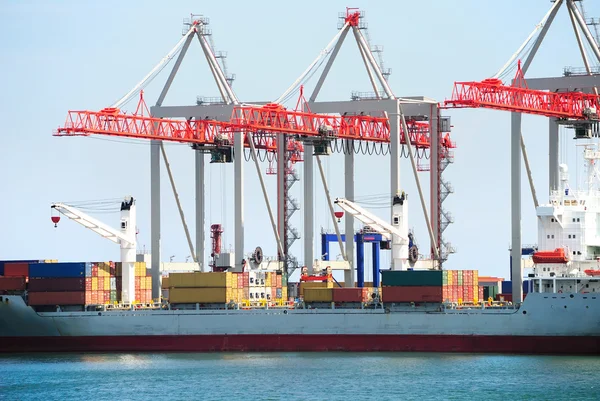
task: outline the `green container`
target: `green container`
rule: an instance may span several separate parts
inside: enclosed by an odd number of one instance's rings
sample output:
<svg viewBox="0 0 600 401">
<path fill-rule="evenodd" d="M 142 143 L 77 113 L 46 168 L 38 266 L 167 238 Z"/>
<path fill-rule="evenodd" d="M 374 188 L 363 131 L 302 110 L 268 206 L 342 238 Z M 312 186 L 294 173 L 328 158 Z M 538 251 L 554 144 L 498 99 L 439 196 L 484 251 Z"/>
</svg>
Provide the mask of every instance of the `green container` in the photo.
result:
<svg viewBox="0 0 600 401">
<path fill-rule="evenodd" d="M 458 285 L 463 285 L 463 278 L 459 276 L 458 279 Z"/>
<path fill-rule="evenodd" d="M 117 302 L 117 291 L 115 290 L 111 290 L 110 293 L 110 303 Z"/>
<path fill-rule="evenodd" d="M 286 287 L 288 283 L 288 279 L 287 274 L 282 274 L 282 287 Z"/>
<path fill-rule="evenodd" d="M 438 270 L 401 271 L 396 271 L 387 270 L 381 271 L 382 277 L 382 286 L 443 286 L 443 272 Z"/>
</svg>

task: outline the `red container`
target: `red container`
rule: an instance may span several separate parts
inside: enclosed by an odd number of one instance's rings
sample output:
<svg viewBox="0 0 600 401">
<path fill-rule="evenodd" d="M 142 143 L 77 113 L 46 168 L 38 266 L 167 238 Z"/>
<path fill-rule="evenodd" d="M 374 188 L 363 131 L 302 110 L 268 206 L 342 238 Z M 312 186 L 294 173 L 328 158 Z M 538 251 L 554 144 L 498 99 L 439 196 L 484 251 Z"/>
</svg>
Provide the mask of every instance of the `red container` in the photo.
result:
<svg viewBox="0 0 600 401">
<path fill-rule="evenodd" d="M 141 288 L 141 278 L 139 277 L 135 277 L 135 289 L 138 290 Z"/>
<path fill-rule="evenodd" d="M 86 278 L 29 278 L 28 290 L 34 292 L 42 292 L 47 291 L 51 292 L 68 291 L 76 292 L 78 291 L 86 291 Z M 91 280 L 90 282 L 90 288 L 91 286 Z"/>
<path fill-rule="evenodd" d="M 86 292 L 88 292 L 92 290 L 91 277 L 89 277 L 85 279 L 85 288 Z"/>
<path fill-rule="evenodd" d="M 85 296 L 85 304 L 92 304 L 92 296 L 91 291 L 86 291 Z"/>
<path fill-rule="evenodd" d="M 442 286 L 424 286 L 420 287 L 412 286 L 406 286 L 402 287 L 382 287 L 382 298 L 384 302 L 443 302 Z"/>
<path fill-rule="evenodd" d="M 25 277 L 0 277 L 0 291 L 24 291 L 26 288 L 26 282 Z"/>
<path fill-rule="evenodd" d="M 282 285 L 282 275 L 276 275 L 276 285 L 279 289 Z"/>
<path fill-rule="evenodd" d="M 277 289 L 276 287 L 272 287 L 271 290 L 271 300 L 275 300 L 276 298 L 277 293 Z"/>
<path fill-rule="evenodd" d="M 333 288 L 333 302 L 363 302 L 368 295 L 368 288 L 350 288 L 352 287 L 345 288 L 341 288 Z"/>
<path fill-rule="evenodd" d="M 27 277 L 29 274 L 29 263 L 5 263 L 4 268 L 4 277 Z"/>
<path fill-rule="evenodd" d="M 85 305 L 85 292 L 80 291 L 78 292 L 29 292 L 29 305 Z"/>
<path fill-rule="evenodd" d="M 114 262 L 110 262 L 110 276 L 116 276 L 116 266 Z"/>
<path fill-rule="evenodd" d="M 92 267 L 92 277 L 98 277 L 98 266 L 97 264 L 93 264 Z"/>
<path fill-rule="evenodd" d="M 151 302 L 152 300 L 152 290 L 150 289 L 146 289 L 145 292 L 146 292 L 146 296 L 147 302 Z"/>
</svg>

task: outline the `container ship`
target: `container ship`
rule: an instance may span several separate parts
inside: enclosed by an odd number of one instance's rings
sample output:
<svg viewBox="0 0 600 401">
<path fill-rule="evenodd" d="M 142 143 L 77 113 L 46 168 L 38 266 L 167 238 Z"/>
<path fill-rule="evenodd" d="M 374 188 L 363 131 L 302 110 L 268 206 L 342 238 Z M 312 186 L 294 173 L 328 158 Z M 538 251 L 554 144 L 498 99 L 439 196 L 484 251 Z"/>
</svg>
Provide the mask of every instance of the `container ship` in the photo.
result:
<svg viewBox="0 0 600 401">
<path fill-rule="evenodd" d="M 98 351 L 105 352 L 154 351 L 203 352 L 228 351 L 404 351 L 572 354 L 600 354 L 600 272 L 598 254 L 599 235 L 596 226 L 600 195 L 592 184 L 582 191 L 569 189 L 567 165 L 561 165 L 560 188 L 552 193 L 548 204 L 537 206 L 538 246 L 533 253 L 534 271 L 527 277 L 524 301 L 510 299 L 509 285 L 480 280 L 477 270 L 450 270 L 428 269 L 408 257 L 410 246 L 402 235 L 392 235 L 392 255 L 401 259 L 389 269 L 376 273 L 373 283 L 351 288 L 343 287 L 334 280 L 330 267 L 310 274 L 304 267 L 299 285 L 287 283 L 287 277 L 277 265 L 269 271 L 249 264 L 248 271 L 227 271 L 172 273 L 162 281 L 164 300 L 152 300 L 152 281 L 143 262 L 130 262 L 127 258 L 131 243 L 121 242 L 123 261 L 119 263 L 61 263 L 51 260 L 8 261 L 0 263 L 0 352 Z M 405 230 L 406 197 L 393 199 L 394 218 L 389 230 Z M 129 219 L 135 219 L 133 198 L 122 202 L 121 230 L 125 238 L 134 225 Z M 585 146 L 584 158 L 588 164 L 589 182 L 596 180 L 594 165 L 600 157 L 600 152 L 591 146 Z"/>
</svg>

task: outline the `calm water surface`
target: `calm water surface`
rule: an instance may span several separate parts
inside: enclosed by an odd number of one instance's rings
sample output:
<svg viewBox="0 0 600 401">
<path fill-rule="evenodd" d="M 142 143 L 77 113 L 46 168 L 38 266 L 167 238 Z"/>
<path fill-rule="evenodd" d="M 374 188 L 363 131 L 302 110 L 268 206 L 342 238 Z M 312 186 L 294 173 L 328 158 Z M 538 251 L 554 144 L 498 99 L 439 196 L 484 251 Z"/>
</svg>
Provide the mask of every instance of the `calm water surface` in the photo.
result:
<svg viewBox="0 0 600 401">
<path fill-rule="evenodd" d="M 0 357 L 0 400 L 60 400 L 69 399 L 92 400 L 186 400 L 192 399 L 223 400 L 415 400 L 600 400 L 600 357 L 505 356 L 461 354 L 358 354 L 353 353 L 185 354 L 25 354 Z"/>
</svg>

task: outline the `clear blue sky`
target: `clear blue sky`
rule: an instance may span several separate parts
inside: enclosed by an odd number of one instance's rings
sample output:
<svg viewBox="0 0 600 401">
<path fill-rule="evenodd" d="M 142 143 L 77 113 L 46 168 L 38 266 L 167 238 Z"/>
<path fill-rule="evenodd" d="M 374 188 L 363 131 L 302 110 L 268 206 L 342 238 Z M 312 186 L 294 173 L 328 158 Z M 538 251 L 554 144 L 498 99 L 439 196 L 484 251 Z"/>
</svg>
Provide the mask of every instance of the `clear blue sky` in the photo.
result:
<svg viewBox="0 0 600 401">
<path fill-rule="evenodd" d="M 552 4 L 547 0 L 449 1 L 346 2 L 309 0 L 301 2 L 260 1 L 256 2 L 157 2 L 4 1 L 0 3 L 0 31 L 3 59 L 0 70 L 3 81 L 0 108 L 3 125 L 0 208 L 3 216 L 0 237 L 0 259 L 49 258 L 72 261 L 119 260 L 118 247 L 70 221 L 63 221 L 56 230 L 50 222 L 50 202 L 115 198 L 130 194 L 138 199 L 140 247 L 150 245 L 149 198 L 149 146 L 146 142 L 118 141 L 102 138 L 56 138 L 51 131 L 63 123 L 69 109 L 97 110 L 111 104 L 136 84 L 180 39 L 183 18 L 194 12 L 209 16 L 217 50 L 228 51 L 228 70 L 238 75 L 233 87 L 241 100 L 275 99 L 292 83 L 337 32 L 337 14 L 349 5 L 365 10 L 372 44 L 384 45 L 385 65 L 394 69 L 389 81 L 397 96 L 423 95 L 441 101 L 450 96 L 454 80 L 479 80 L 493 75 L 518 47 Z M 460 252 L 450 257 L 447 268 L 480 270 L 481 274 L 507 276 L 510 238 L 509 213 L 509 113 L 495 111 L 449 110 L 454 127 L 453 138 L 457 141 L 456 160 L 445 172 L 456 191 L 444 204 L 457 221 L 444 233 Z M 582 66 L 565 8 L 559 14 L 527 76 L 561 76 L 564 65 Z M 164 104 L 169 105 L 193 104 L 197 95 L 214 96 L 218 93 L 197 43 L 193 44 Z M 323 100 L 348 100 L 352 90 L 368 91 L 370 86 L 355 44 L 349 36 L 319 98 Z M 225 246 L 233 245 L 233 165 L 211 166 L 207 181 L 208 203 L 206 224 L 225 224 Z M 246 164 L 246 252 L 261 244 L 267 255 L 275 255 L 275 243 L 266 227 L 268 219 L 254 170 Z M 542 202 L 547 197 L 547 120 L 542 117 L 524 117 L 523 133 L 530 155 L 535 182 Z M 189 253 L 167 177 L 163 171 L 162 260 L 172 255 L 181 262 Z M 190 227 L 194 231 L 194 156 L 186 145 L 171 145 L 167 148 Z M 356 196 L 386 193 L 389 189 L 389 161 L 383 157 L 361 156 L 356 159 Z M 408 160 L 402 162 L 402 184 L 411 196 L 410 223 L 422 248 L 427 248 L 428 240 Z M 537 243 L 536 219 L 525 176 L 523 182 L 523 237 L 525 243 Z M 343 156 L 335 155 L 325 162 L 333 196 L 343 196 Z M 325 200 L 317 185 L 316 213 L 317 227 L 332 228 Z M 147 89 L 146 98 L 152 104 L 167 76 L 164 71 Z M 571 133 L 564 133 L 565 162 L 575 164 Z M 588 16 L 600 17 L 600 5 L 585 1 Z M 275 202 L 275 177 L 267 176 L 271 199 Z M 97 216 L 116 227 L 118 214 Z M 301 182 L 293 190 L 293 196 L 301 200 Z M 302 259 L 301 240 L 292 249 Z M 302 232 L 300 212 L 294 219 Z M 389 212 L 378 208 L 377 213 L 386 218 Z M 571 167 L 574 180 L 577 168 Z"/>
</svg>

